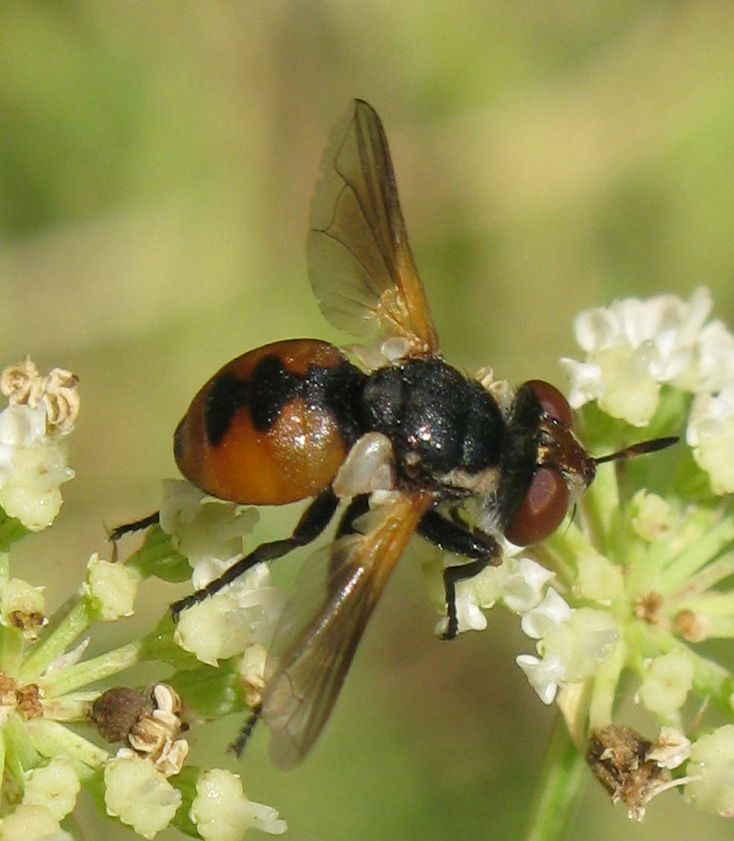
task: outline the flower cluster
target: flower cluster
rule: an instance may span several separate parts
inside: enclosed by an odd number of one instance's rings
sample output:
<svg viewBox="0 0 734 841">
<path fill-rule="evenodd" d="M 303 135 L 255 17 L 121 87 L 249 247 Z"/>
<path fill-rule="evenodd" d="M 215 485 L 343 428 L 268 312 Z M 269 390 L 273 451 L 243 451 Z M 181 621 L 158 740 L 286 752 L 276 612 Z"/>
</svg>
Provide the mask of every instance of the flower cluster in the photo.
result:
<svg viewBox="0 0 734 841">
<path fill-rule="evenodd" d="M 457 585 L 460 630 L 485 627 L 484 611 L 499 602 L 522 616 L 522 629 L 535 642 L 536 653 L 519 655 L 517 662 L 544 703 L 558 702 L 571 736 L 614 801 L 624 802 L 632 818 L 640 819 L 649 800 L 672 786 L 681 787 L 687 800 L 703 810 L 734 817 L 734 679 L 728 667 L 708 656 L 702 642 L 734 638 L 734 511 L 727 495 L 734 490 L 734 338 L 720 321 L 709 321 L 710 295 L 701 288 L 687 302 L 668 294 L 647 301 L 627 300 L 579 314 L 575 324 L 577 338 L 587 357 L 583 361 L 563 360 L 570 382 L 570 401 L 580 412 L 581 439 L 596 453 L 611 452 L 641 436 L 635 427 L 645 427 L 645 437 L 680 434 L 686 439 L 670 450 L 613 468 L 604 465 L 567 524 L 547 541 L 521 553 L 509 545 L 505 563 Z M 617 720 L 619 703 L 629 685 L 654 734 L 647 739 Z M 427 564 L 435 588 L 440 578 L 441 565 Z"/>
<path fill-rule="evenodd" d="M 207 617 L 197 617 L 197 629 L 182 627 L 176 635 L 170 617 L 165 615 L 147 635 L 89 658 L 86 653 L 95 624 L 121 621 L 133 613 L 138 587 L 153 574 L 174 582 L 191 578 L 190 559 L 198 579 L 215 574 L 242 550 L 242 538 L 256 520 L 253 512 L 209 500 L 183 483 L 172 483 L 160 517 L 167 530 L 151 529 L 141 549 L 125 563 L 114 563 L 93 553 L 78 591 L 56 615 L 47 617 L 43 589 L 10 575 L 10 555 L 14 542 L 51 524 L 61 505 L 60 485 L 74 476 L 66 461 L 66 436 L 71 432 L 79 407 L 76 377 L 58 368 L 43 378 L 29 359 L 2 372 L 0 386 L 10 404 L 0 415 L 0 836 L 6 841 L 72 840 L 63 823 L 74 809 L 82 786 L 87 789 L 111 818 L 119 820 L 147 839 L 170 825 L 195 838 L 217 841 L 239 840 L 249 827 L 280 835 L 287 827 L 273 809 L 247 799 L 238 776 L 224 769 L 207 770 L 188 764 L 189 746 L 184 733 L 196 723 L 196 714 L 209 715 L 213 695 L 220 715 L 244 708 L 240 658 L 249 649 L 250 681 L 262 680 L 262 660 L 253 655 L 267 638 L 280 605 L 268 584 L 266 568 L 256 569 L 233 589 L 212 601 Z M 112 679 L 145 660 L 157 664 L 167 677 L 145 690 L 110 684 Z M 234 658 L 222 672 L 219 696 L 201 671 L 220 658 Z M 187 686 L 205 684 L 206 696 L 198 706 L 196 689 L 186 693 Z M 196 652 L 198 659 L 180 646 Z"/>
<path fill-rule="evenodd" d="M 66 370 L 55 368 L 47 377 L 40 376 L 34 364 L 27 358 L 23 363 L 6 368 L 0 377 L 0 390 L 9 400 L 9 405 L 0 414 L 0 505 L 8 516 L 15 518 L 28 530 L 39 531 L 52 523 L 61 506 L 60 485 L 73 477 L 74 473 L 67 465 L 65 438 L 73 429 L 79 406 L 76 377 Z"/>
<path fill-rule="evenodd" d="M 670 409 L 671 390 L 679 397 L 691 395 L 694 401 L 682 411 L 687 412 L 686 439 L 701 470 L 706 472 L 715 495 L 734 492 L 734 337 L 720 320 L 708 320 L 712 305 L 710 294 L 706 288 L 698 288 L 687 302 L 673 295 L 662 295 L 647 301 L 629 299 L 613 302 L 609 308 L 596 308 L 580 313 L 575 322 L 576 339 L 587 357 L 584 361 L 561 359 L 570 381 L 570 404 L 577 409 L 594 400 L 606 415 L 645 428 L 662 416 L 667 402 Z"/>
<path fill-rule="evenodd" d="M 640 820 L 650 800 L 673 787 L 698 809 L 734 817 L 734 678 L 728 666 L 712 658 L 707 641 L 734 638 L 734 511 L 729 497 L 734 487 L 734 338 L 719 321 L 709 321 L 710 296 L 700 289 L 686 302 L 668 294 L 646 301 L 626 300 L 580 314 L 575 325 L 584 360 L 564 360 L 581 438 L 592 453 L 602 455 L 645 438 L 682 435 L 677 447 L 613 466 L 603 464 L 566 524 L 544 543 L 524 550 L 506 544 L 503 563 L 456 584 L 458 631 L 485 629 L 488 610 L 499 604 L 518 616 L 531 648 L 515 658 L 542 702 L 558 704 L 577 749 L 614 801 L 624 803 L 632 817 Z M 144 637 L 88 658 L 85 653 L 95 624 L 122 621 L 133 613 L 138 589 L 151 577 L 203 587 L 243 556 L 244 541 L 258 518 L 254 510 L 203 495 L 186 482 L 167 481 L 159 516 L 141 522 L 150 526 L 141 547 L 122 563 L 91 555 L 79 593 L 55 616 L 47 618 L 43 589 L 10 576 L 9 554 L 14 542 L 52 523 L 61 503 L 60 485 L 74 474 L 67 465 L 65 442 L 79 407 L 74 376 L 58 369 L 43 378 L 29 360 L 2 373 L 0 387 L 11 403 L 0 415 L 0 828 L 2 839 L 72 838 L 62 827 L 85 786 L 109 814 L 147 839 L 169 826 L 206 841 L 238 840 L 249 827 L 278 835 L 287 828 L 274 809 L 248 800 L 237 775 L 221 769 L 205 770 L 191 764 L 186 731 L 206 720 L 258 706 L 264 684 L 266 653 L 285 599 L 271 584 L 266 564 L 255 566 L 215 595 L 185 610 L 176 625 L 166 613 Z M 431 597 L 444 610 L 443 569 L 458 559 L 434 554 L 423 562 Z M 160 666 L 160 679 L 150 686 L 123 685 L 116 676 L 144 661 Z M 620 703 L 630 686 L 648 732 L 647 737 L 620 720 Z M 466 505 L 466 518 L 482 519 Z M 444 616 L 436 632 L 447 630 Z"/>
</svg>

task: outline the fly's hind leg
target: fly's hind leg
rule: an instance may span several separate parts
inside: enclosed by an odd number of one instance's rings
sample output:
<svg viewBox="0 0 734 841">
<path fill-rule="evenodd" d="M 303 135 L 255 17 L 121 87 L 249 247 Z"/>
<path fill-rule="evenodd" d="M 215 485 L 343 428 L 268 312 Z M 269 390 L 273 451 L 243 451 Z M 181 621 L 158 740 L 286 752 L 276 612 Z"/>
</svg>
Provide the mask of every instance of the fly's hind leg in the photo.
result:
<svg viewBox="0 0 734 841">
<path fill-rule="evenodd" d="M 351 534 L 357 533 L 355 526 L 355 520 L 368 511 L 369 495 L 361 495 L 351 500 L 340 520 L 335 535 L 335 539 Z M 260 717 L 262 710 L 261 705 L 256 705 L 230 747 L 237 757 L 241 756 L 252 733 Z M 310 508 L 304 516 L 308 515 Z M 321 528 L 325 528 L 325 522 Z"/>
<path fill-rule="evenodd" d="M 447 520 L 433 508 L 425 514 L 418 525 L 418 533 L 440 549 L 469 558 L 471 562 L 448 567 L 444 571 L 443 575 L 448 623 L 446 631 L 442 635 L 442 639 L 454 639 L 458 632 L 458 620 L 456 602 L 456 585 L 459 581 L 474 577 L 488 565 L 499 565 L 502 560 L 502 552 L 499 544 L 493 536 L 476 529 L 471 530 L 452 520 Z"/>
<path fill-rule="evenodd" d="M 301 546 L 308 544 L 321 534 L 331 520 L 338 505 L 338 499 L 330 487 L 320 493 L 310 504 L 301 517 L 292 534 L 289 538 L 261 544 L 250 553 L 240 558 L 218 578 L 210 582 L 203 588 L 172 604 L 171 608 L 174 621 L 178 619 L 181 612 L 218 592 L 258 563 L 274 560 Z"/>
</svg>

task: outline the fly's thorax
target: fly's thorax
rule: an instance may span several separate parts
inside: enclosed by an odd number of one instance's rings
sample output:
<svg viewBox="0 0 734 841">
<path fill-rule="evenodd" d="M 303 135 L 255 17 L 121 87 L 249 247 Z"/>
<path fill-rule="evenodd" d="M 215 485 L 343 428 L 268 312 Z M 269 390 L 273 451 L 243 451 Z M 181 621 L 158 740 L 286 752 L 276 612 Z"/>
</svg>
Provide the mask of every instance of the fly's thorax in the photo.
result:
<svg viewBox="0 0 734 841">
<path fill-rule="evenodd" d="M 423 487 L 448 495 L 465 495 L 485 492 L 497 483 L 506 430 L 505 420 L 494 398 L 478 383 L 469 379 L 438 357 L 412 358 L 378 370 L 369 376 L 362 394 L 362 416 L 365 430 L 383 434 L 392 442 L 398 483 L 406 487 Z"/>
</svg>

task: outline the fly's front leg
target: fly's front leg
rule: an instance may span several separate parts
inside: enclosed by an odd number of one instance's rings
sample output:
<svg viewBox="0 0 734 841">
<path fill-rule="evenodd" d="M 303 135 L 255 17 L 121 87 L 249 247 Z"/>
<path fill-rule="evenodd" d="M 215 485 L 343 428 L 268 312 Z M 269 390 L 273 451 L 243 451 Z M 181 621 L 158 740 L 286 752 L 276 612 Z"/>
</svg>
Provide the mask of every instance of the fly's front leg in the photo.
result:
<svg viewBox="0 0 734 841">
<path fill-rule="evenodd" d="M 453 639 L 458 633 L 458 620 L 456 602 L 456 583 L 475 576 L 489 565 L 500 565 L 502 558 L 502 551 L 497 541 L 493 536 L 476 529 L 469 529 L 454 521 L 446 519 L 435 510 L 431 510 L 424 515 L 418 526 L 418 533 L 442 550 L 467 557 L 471 562 L 448 567 L 444 570 L 443 575 L 448 623 L 446 631 L 442 635 L 442 639 Z"/>
<path fill-rule="evenodd" d="M 308 544 L 321 534 L 331 520 L 338 505 L 339 500 L 330 487 L 318 495 L 307 508 L 289 538 L 261 544 L 255 550 L 239 559 L 220 576 L 199 590 L 171 605 L 172 614 L 175 622 L 182 611 L 204 600 L 232 582 L 258 563 L 274 560 L 299 547 Z"/>
<path fill-rule="evenodd" d="M 110 542 L 116 542 L 121 539 L 124 535 L 145 529 L 151 526 L 159 523 L 160 517 L 159 512 L 157 511 L 139 520 L 127 523 L 116 527 L 110 532 L 109 536 Z"/>
</svg>

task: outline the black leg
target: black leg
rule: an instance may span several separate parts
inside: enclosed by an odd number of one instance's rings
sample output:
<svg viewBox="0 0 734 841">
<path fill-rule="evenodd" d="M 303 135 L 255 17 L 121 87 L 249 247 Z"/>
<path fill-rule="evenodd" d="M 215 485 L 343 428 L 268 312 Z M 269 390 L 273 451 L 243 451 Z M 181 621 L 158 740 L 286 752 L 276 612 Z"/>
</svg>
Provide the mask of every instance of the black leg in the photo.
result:
<svg viewBox="0 0 734 841">
<path fill-rule="evenodd" d="M 109 535 L 109 539 L 113 542 L 117 541 L 126 534 L 145 529 L 151 526 L 159 523 L 159 512 L 157 511 L 139 520 L 121 525 L 113 529 Z"/>
<path fill-rule="evenodd" d="M 262 707 L 259 705 L 252 709 L 252 712 L 239 732 L 236 738 L 229 747 L 236 757 L 240 758 L 251 735 L 261 715 Z"/>
<path fill-rule="evenodd" d="M 337 538 L 350 534 L 358 533 L 354 526 L 354 521 L 369 510 L 369 494 L 364 494 L 353 498 L 347 507 L 339 523 L 335 536 Z"/>
<path fill-rule="evenodd" d="M 204 600 L 232 582 L 252 567 L 261 562 L 272 561 L 299 547 L 307 544 L 315 539 L 328 525 L 338 505 L 338 499 L 330 487 L 318 495 L 303 513 L 290 538 L 261 544 L 255 550 L 239 559 L 218 578 L 212 581 L 203 588 L 172 604 L 171 609 L 175 622 L 182 611 Z"/>
<path fill-rule="evenodd" d="M 443 639 L 453 639 L 458 631 L 458 621 L 456 605 L 456 582 L 473 577 L 483 570 L 488 564 L 499 565 L 502 559 L 501 547 L 493 536 L 476 529 L 470 530 L 454 521 L 445 519 L 435 510 L 430 510 L 422 518 L 417 529 L 419 534 L 441 549 L 473 559 L 470 563 L 447 567 L 443 574 L 448 622 L 447 629 L 442 636 Z"/>
</svg>

